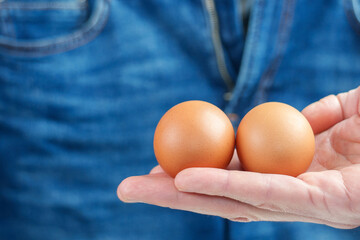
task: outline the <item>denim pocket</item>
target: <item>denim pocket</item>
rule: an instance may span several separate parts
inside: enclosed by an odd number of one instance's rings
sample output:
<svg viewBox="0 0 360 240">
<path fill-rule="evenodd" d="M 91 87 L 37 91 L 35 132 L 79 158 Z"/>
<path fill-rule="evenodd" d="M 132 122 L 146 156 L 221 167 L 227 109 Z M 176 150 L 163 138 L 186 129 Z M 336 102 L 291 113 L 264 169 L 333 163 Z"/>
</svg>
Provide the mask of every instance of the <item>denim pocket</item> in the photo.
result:
<svg viewBox="0 0 360 240">
<path fill-rule="evenodd" d="M 34 1 L 24 0 L 4 0 L 0 2 L 0 53 L 21 56 L 35 57 L 49 55 L 66 51 L 76 48 L 87 43 L 96 37 L 101 31 L 106 24 L 110 8 L 108 0 L 64 0 L 48 1 L 38 0 Z"/>
</svg>

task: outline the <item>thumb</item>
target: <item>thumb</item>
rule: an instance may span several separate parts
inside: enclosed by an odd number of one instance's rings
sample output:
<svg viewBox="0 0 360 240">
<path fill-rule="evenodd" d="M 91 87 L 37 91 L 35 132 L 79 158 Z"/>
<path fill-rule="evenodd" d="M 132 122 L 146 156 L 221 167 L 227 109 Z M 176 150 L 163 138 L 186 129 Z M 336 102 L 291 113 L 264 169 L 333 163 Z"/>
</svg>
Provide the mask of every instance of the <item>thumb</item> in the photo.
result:
<svg viewBox="0 0 360 240">
<path fill-rule="evenodd" d="M 345 93 L 341 93 L 337 95 L 330 95 L 306 107 L 302 112 L 309 122 L 315 134 L 317 134 L 328 129 L 337 123 L 352 116 L 356 114 L 360 114 L 360 87 L 357 88 Z"/>
<path fill-rule="evenodd" d="M 330 95 L 318 101 L 307 106 L 302 112 L 309 122 L 315 134 L 317 134 L 328 129 L 343 119 L 342 107 L 338 99 L 335 95 Z"/>
</svg>

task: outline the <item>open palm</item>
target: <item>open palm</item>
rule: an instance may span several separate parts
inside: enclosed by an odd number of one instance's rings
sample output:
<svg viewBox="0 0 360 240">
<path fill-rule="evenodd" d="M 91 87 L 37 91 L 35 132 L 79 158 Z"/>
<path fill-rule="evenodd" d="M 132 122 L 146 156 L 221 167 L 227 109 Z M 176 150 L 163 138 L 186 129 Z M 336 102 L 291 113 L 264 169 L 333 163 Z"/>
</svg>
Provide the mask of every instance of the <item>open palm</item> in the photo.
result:
<svg viewBox="0 0 360 240">
<path fill-rule="evenodd" d="M 298 221 L 320 223 L 339 228 L 352 228 L 360 226 L 360 87 L 352 91 L 334 96 L 329 96 L 309 106 L 303 110 L 303 114 L 307 117 L 316 135 L 316 152 L 312 163 L 308 170 L 296 178 L 288 176 L 275 174 L 265 174 L 234 170 L 240 167 L 232 165 L 228 170 L 209 168 L 191 168 L 183 170 L 174 179 L 166 175 L 158 166 L 148 175 L 131 177 L 124 180 L 118 187 L 118 197 L 125 202 L 143 202 L 156 205 L 206 214 L 219 216 L 236 221 Z M 236 165 L 236 159 L 231 163 Z"/>
</svg>

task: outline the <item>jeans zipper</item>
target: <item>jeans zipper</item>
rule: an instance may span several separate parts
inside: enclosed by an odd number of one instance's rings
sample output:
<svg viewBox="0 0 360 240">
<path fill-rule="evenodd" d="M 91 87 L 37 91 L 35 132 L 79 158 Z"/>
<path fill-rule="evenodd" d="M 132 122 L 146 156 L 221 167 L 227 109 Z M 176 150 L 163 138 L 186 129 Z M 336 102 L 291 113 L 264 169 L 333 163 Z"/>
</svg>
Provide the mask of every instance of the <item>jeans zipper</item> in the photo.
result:
<svg viewBox="0 0 360 240">
<path fill-rule="evenodd" d="M 228 91 L 223 97 L 227 100 L 226 98 L 231 98 L 231 94 L 234 87 L 234 82 L 228 71 L 225 60 L 224 51 L 221 40 L 219 28 L 219 21 L 218 16 L 215 5 L 214 0 L 205 0 L 205 6 L 207 11 L 209 15 L 211 28 L 212 37 L 212 41 L 214 46 L 215 54 L 218 68 L 221 76 L 227 87 Z"/>
</svg>

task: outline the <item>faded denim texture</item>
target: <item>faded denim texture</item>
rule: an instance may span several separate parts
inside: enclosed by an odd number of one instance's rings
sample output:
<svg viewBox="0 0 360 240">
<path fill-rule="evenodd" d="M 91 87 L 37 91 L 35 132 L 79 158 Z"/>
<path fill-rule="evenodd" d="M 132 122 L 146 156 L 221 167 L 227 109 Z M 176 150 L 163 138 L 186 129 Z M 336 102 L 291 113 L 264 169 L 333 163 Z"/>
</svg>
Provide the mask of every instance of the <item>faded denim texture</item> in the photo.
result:
<svg viewBox="0 0 360 240">
<path fill-rule="evenodd" d="M 0 2 L 0 239 L 38 240 L 91 239 L 101 240 L 222 239 L 280 239 L 295 240 L 312 239 L 343 240 L 360 238 L 360 229 L 343 230 L 307 223 L 235 223 L 219 218 L 141 204 L 124 204 L 116 198 L 116 189 L 121 180 L 132 175 L 146 174 L 156 163 L 152 147 L 152 138 L 157 123 L 166 110 L 180 102 L 192 99 L 205 100 L 218 106 L 228 113 L 236 113 L 240 117 L 234 120 L 235 127 L 243 115 L 256 104 L 267 101 L 283 101 L 299 109 L 327 95 L 350 90 L 360 85 L 360 0 L 256 0 L 252 9 L 249 28 L 245 37 L 239 3 L 235 0 L 215 0 L 221 45 L 221 54 L 228 75 L 235 86 L 231 99 L 225 101 L 224 96 L 229 90 L 221 74 L 214 45 L 214 27 L 205 0 L 135 0 L 51 1 L 5 0 Z"/>
</svg>

